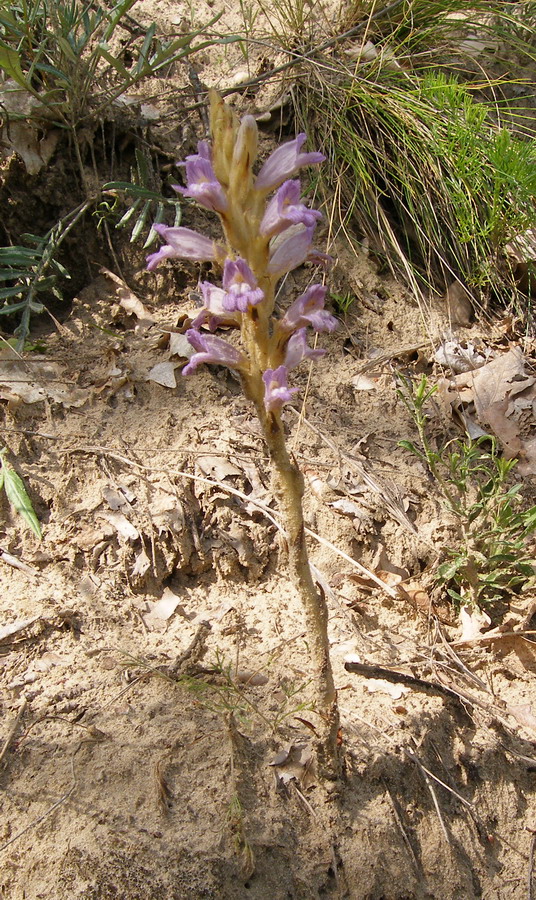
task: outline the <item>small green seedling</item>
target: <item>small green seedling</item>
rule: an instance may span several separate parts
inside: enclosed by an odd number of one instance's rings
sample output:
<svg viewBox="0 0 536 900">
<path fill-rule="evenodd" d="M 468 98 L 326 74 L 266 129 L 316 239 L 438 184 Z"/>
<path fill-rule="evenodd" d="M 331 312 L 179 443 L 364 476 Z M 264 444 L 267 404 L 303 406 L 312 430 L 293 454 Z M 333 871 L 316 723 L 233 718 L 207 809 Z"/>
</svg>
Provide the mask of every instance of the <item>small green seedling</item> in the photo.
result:
<svg viewBox="0 0 536 900">
<path fill-rule="evenodd" d="M 332 301 L 336 315 L 342 318 L 347 314 L 355 301 L 355 297 L 352 293 L 348 292 L 344 294 L 337 294 L 332 292 L 329 297 Z"/>
</svg>

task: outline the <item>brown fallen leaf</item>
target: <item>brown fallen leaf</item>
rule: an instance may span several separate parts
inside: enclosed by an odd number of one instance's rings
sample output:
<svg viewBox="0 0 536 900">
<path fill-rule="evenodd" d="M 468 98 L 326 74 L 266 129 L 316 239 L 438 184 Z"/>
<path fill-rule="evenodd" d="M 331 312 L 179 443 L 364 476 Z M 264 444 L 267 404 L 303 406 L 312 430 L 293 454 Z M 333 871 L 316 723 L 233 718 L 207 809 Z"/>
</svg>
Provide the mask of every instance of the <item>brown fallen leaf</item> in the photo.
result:
<svg viewBox="0 0 536 900">
<path fill-rule="evenodd" d="M 520 347 L 515 346 L 474 371 L 455 376 L 453 380 L 454 391 L 450 390 L 452 406 L 456 407 L 460 402 L 466 404 L 474 403 L 477 418 L 481 425 L 486 426 L 501 442 L 509 458 L 517 457 L 520 461 L 518 469 L 521 475 L 536 474 L 536 439 L 523 437 L 523 431 L 530 429 L 533 433 L 536 410 L 536 377 L 525 372 L 525 358 Z"/>
<path fill-rule="evenodd" d="M 14 79 L 7 79 L 0 88 L 0 104 L 5 114 L 1 129 L 2 145 L 20 156 L 29 175 L 35 175 L 49 162 L 54 152 L 61 132 L 57 129 L 51 128 L 48 120 L 50 115 L 48 108 L 38 97 L 25 90 Z"/>
<path fill-rule="evenodd" d="M 314 783 L 314 758 L 311 745 L 308 741 L 297 741 L 291 743 L 277 754 L 269 764 L 276 769 L 279 783 L 284 786 L 294 779 L 304 788 Z"/>
<path fill-rule="evenodd" d="M 155 319 L 146 309 L 143 304 L 139 299 L 130 289 L 126 283 L 114 273 L 102 266 L 99 272 L 113 282 L 117 288 L 115 292 L 120 305 L 128 314 L 133 315 L 139 320 L 148 324 L 154 323 Z"/>
<path fill-rule="evenodd" d="M 268 676 L 260 672 L 254 672 L 243 669 L 238 669 L 235 675 L 235 678 L 238 683 L 253 686 L 263 686 L 267 684 L 269 680 Z"/>
<path fill-rule="evenodd" d="M 242 474 L 242 470 L 222 456 L 216 456 L 206 455 L 204 456 L 199 456 L 196 461 L 196 465 L 203 475 L 221 481 L 228 477 L 234 476 L 238 476 Z"/>
<path fill-rule="evenodd" d="M 175 374 L 175 370 L 178 366 L 178 364 L 170 361 L 164 361 L 154 365 L 146 376 L 146 380 L 154 382 L 164 387 L 173 389 L 177 387 L 177 384 Z"/>
<path fill-rule="evenodd" d="M 165 588 L 160 599 L 154 604 L 150 610 L 144 617 L 145 623 L 150 630 L 160 631 L 165 629 L 166 624 L 173 615 L 177 612 L 185 618 L 189 619 L 191 618 L 182 604 L 182 598 L 177 595 L 169 588 Z"/>
<path fill-rule="evenodd" d="M 520 705 L 507 705 L 506 710 L 507 708 L 508 713 L 514 717 L 518 723 L 528 728 L 533 731 L 536 731 L 536 717 L 532 711 L 530 704 L 522 704 Z"/>
</svg>

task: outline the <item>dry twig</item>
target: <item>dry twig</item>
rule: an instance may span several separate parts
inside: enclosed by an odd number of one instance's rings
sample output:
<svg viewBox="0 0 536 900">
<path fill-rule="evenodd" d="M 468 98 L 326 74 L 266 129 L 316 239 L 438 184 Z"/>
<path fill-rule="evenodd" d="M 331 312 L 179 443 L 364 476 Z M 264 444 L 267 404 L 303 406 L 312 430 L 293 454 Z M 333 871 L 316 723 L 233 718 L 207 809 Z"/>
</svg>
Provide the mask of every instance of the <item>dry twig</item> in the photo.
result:
<svg viewBox="0 0 536 900">
<path fill-rule="evenodd" d="M 23 715 L 27 707 L 27 701 L 24 699 L 18 711 L 14 721 L 7 735 L 0 753 L 0 767 L 4 759 L 14 738 Z"/>
</svg>

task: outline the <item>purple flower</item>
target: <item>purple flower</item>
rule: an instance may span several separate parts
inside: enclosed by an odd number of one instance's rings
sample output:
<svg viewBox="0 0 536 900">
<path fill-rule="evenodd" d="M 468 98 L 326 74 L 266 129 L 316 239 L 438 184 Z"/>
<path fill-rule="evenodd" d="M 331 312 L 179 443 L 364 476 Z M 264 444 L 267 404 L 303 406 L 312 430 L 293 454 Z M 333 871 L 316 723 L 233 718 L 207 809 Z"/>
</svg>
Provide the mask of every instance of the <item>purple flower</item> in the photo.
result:
<svg viewBox="0 0 536 900">
<path fill-rule="evenodd" d="M 265 386 L 265 395 L 264 400 L 266 411 L 271 412 L 280 411 L 281 407 L 292 399 L 292 394 L 298 391 L 298 388 L 289 388 L 287 384 L 287 377 L 288 371 L 286 365 L 282 365 L 275 369 L 267 369 L 262 376 Z"/>
<path fill-rule="evenodd" d="M 294 331 L 310 324 L 316 332 L 332 332 L 338 325 L 337 319 L 324 309 L 324 305 L 327 289 L 324 285 L 314 284 L 309 287 L 306 292 L 296 299 L 289 308 L 279 324 L 280 328 L 285 331 Z"/>
<path fill-rule="evenodd" d="M 210 147 L 207 142 L 198 142 L 198 154 L 188 156 L 185 161 L 186 173 L 187 187 L 185 188 L 173 184 L 175 190 L 185 196 L 191 197 L 204 207 L 214 211 L 223 213 L 227 210 L 228 202 L 224 191 L 213 170 L 211 159 Z"/>
<path fill-rule="evenodd" d="M 208 141 L 200 141 L 197 145 L 198 154 L 189 156 L 188 155 L 187 160 L 191 159 L 193 160 L 199 158 L 208 160 L 210 163 L 212 159 L 211 147 Z M 180 162 L 176 165 L 184 165 L 184 162 Z"/>
<path fill-rule="evenodd" d="M 306 139 L 306 133 L 300 133 L 295 139 L 280 146 L 270 155 L 263 165 L 255 181 L 255 187 L 264 191 L 269 191 L 277 187 L 284 181 L 295 173 L 302 166 L 320 163 L 326 158 L 319 152 L 301 153 L 301 148 Z"/>
<path fill-rule="evenodd" d="M 239 317 L 229 312 L 224 308 L 223 299 L 228 295 L 223 289 L 208 282 L 202 282 L 199 285 L 204 301 L 204 306 L 193 321 L 191 327 L 198 330 L 204 324 L 208 324 L 209 331 L 213 331 L 220 325 L 239 325 Z"/>
<path fill-rule="evenodd" d="M 288 370 L 296 366 L 305 359 L 316 359 L 325 355 L 326 350 L 322 349 L 313 349 L 307 346 L 306 332 L 307 333 L 305 326 L 291 335 L 286 347 L 284 365 Z"/>
<path fill-rule="evenodd" d="M 284 182 L 268 204 L 260 226 L 260 233 L 265 236 L 272 237 L 294 224 L 302 224 L 306 227 L 314 227 L 317 220 L 321 219 L 322 215 L 319 211 L 310 209 L 302 203 L 300 203 L 301 187 L 299 180 L 289 180 Z"/>
<path fill-rule="evenodd" d="M 222 257 L 225 253 L 224 249 L 208 238 L 190 229 L 182 227 L 171 227 L 155 223 L 152 228 L 167 242 L 157 253 L 151 254 L 147 257 L 147 267 L 149 271 L 154 270 L 162 260 L 169 258 L 181 258 L 200 261 L 212 261 Z"/>
<path fill-rule="evenodd" d="M 224 365 L 234 369 L 241 369 L 246 362 L 246 356 L 226 341 L 213 335 L 203 334 L 195 329 L 189 329 L 186 333 L 187 339 L 197 352 L 193 354 L 188 363 L 182 370 L 182 375 L 189 375 L 201 364 L 206 363 Z"/>
<path fill-rule="evenodd" d="M 226 293 L 222 300 L 222 305 L 225 310 L 232 312 L 246 312 L 247 308 L 257 304 L 264 299 L 264 292 L 259 287 L 254 274 L 244 259 L 238 257 L 236 260 L 226 259 L 224 266 L 222 283 Z"/>
<path fill-rule="evenodd" d="M 279 277 L 301 265 L 306 260 L 310 250 L 315 226 L 309 227 L 293 226 L 285 231 L 282 239 L 278 241 L 272 251 L 267 267 L 268 274 Z"/>
</svg>

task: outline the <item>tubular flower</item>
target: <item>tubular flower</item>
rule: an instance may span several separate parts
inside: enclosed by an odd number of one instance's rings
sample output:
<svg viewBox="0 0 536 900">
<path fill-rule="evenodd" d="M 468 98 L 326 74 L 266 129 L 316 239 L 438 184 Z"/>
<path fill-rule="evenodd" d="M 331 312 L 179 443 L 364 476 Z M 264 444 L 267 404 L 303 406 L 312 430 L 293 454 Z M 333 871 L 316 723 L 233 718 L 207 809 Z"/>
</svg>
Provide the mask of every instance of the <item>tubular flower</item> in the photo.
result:
<svg viewBox="0 0 536 900">
<path fill-rule="evenodd" d="M 225 253 L 224 249 L 208 238 L 190 229 L 182 227 L 171 227 L 155 223 L 152 228 L 167 242 L 157 253 L 151 254 L 147 257 L 147 267 L 149 271 L 154 270 L 162 260 L 169 258 L 180 258 L 201 261 L 213 261 L 221 257 Z"/>
<path fill-rule="evenodd" d="M 267 267 L 268 274 L 278 277 L 298 267 L 306 260 L 311 249 L 314 227 L 305 227 L 297 226 L 287 229 L 282 238 L 273 249 Z"/>
<path fill-rule="evenodd" d="M 324 309 L 324 305 L 327 289 L 324 285 L 314 284 L 309 287 L 306 292 L 296 299 L 286 312 L 279 324 L 280 328 L 285 331 L 294 331 L 310 324 L 316 332 L 332 332 L 338 325 L 337 319 Z"/>
<path fill-rule="evenodd" d="M 215 336 L 203 334 L 195 329 L 189 329 L 186 333 L 187 339 L 196 351 L 182 371 L 182 375 L 189 375 L 201 364 L 205 363 L 223 365 L 233 369 L 241 370 L 246 362 L 246 356 L 226 341 Z"/>
<path fill-rule="evenodd" d="M 314 349 L 307 346 L 306 329 L 304 326 L 292 334 L 287 344 L 285 354 L 284 365 L 288 370 L 298 365 L 305 359 L 317 359 L 325 355 L 326 349 Z"/>
<path fill-rule="evenodd" d="M 185 163 L 187 184 L 186 188 L 173 184 L 174 189 L 182 195 L 192 197 L 203 207 L 223 214 L 228 208 L 227 198 L 221 184 L 216 177 L 210 160 L 200 154 L 187 157 Z"/>
<path fill-rule="evenodd" d="M 321 163 L 325 159 L 324 155 L 318 152 L 302 153 L 301 148 L 306 140 L 306 133 L 300 133 L 295 139 L 282 145 L 273 152 L 264 163 L 255 181 L 256 188 L 267 192 L 277 187 L 296 172 L 303 166 Z"/>
<path fill-rule="evenodd" d="M 264 292 L 259 287 L 255 276 L 245 260 L 239 257 L 235 260 L 228 259 L 225 261 L 222 281 L 225 295 L 222 299 L 222 305 L 225 310 L 231 312 L 245 312 L 248 308 L 261 302 L 264 298 Z"/>
<path fill-rule="evenodd" d="M 292 399 L 292 395 L 298 391 L 298 388 L 289 388 L 287 382 L 288 369 L 284 364 L 275 369 L 268 369 L 263 373 L 262 377 L 265 387 L 264 403 L 267 412 L 278 412 L 284 404 L 288 402 Z"/>
<path fill-rule="evenodd" d="M 302 224 L 306 227 L 314 227 L 322 215 L 319 211 L 310 209 L 302 203 L 300 203 L 301 187 L 299 180 L 288 180 L 282 184 L 268 204 L 260 226 L 260 233 L 264 236 L 272 237 L 294 224 Z"/>
<path fill-rule="evenodd" d="M 209 282 L 201 282 L 199 287 L 203 296 L 204 306 L 192 322 L 192 329 L 199 329 L 201 325 L 207 324 L 210 331 L 215 331 L 219 325 L 239 325 L 239 316 L 231 313 L 226 310 L 223 305 L 223 299 L 227 296 L 227 292 Z"/>
<path fill-rule="evenodd" d="M 178 162 L 178 166 L 185 166 L 186 172 L 187 188 L 173 184 L 174 189 L 185 196 L 189 196 L 196 200 L 204 207 L 219 212 L 224 212 L 227 208 L 227 199 L 220 183 L 217 179 L 213 170 L 210 143 L 202 141 L 198 143 L 198 153 L 186 157 L 185 162 Z"/>
</svg>

